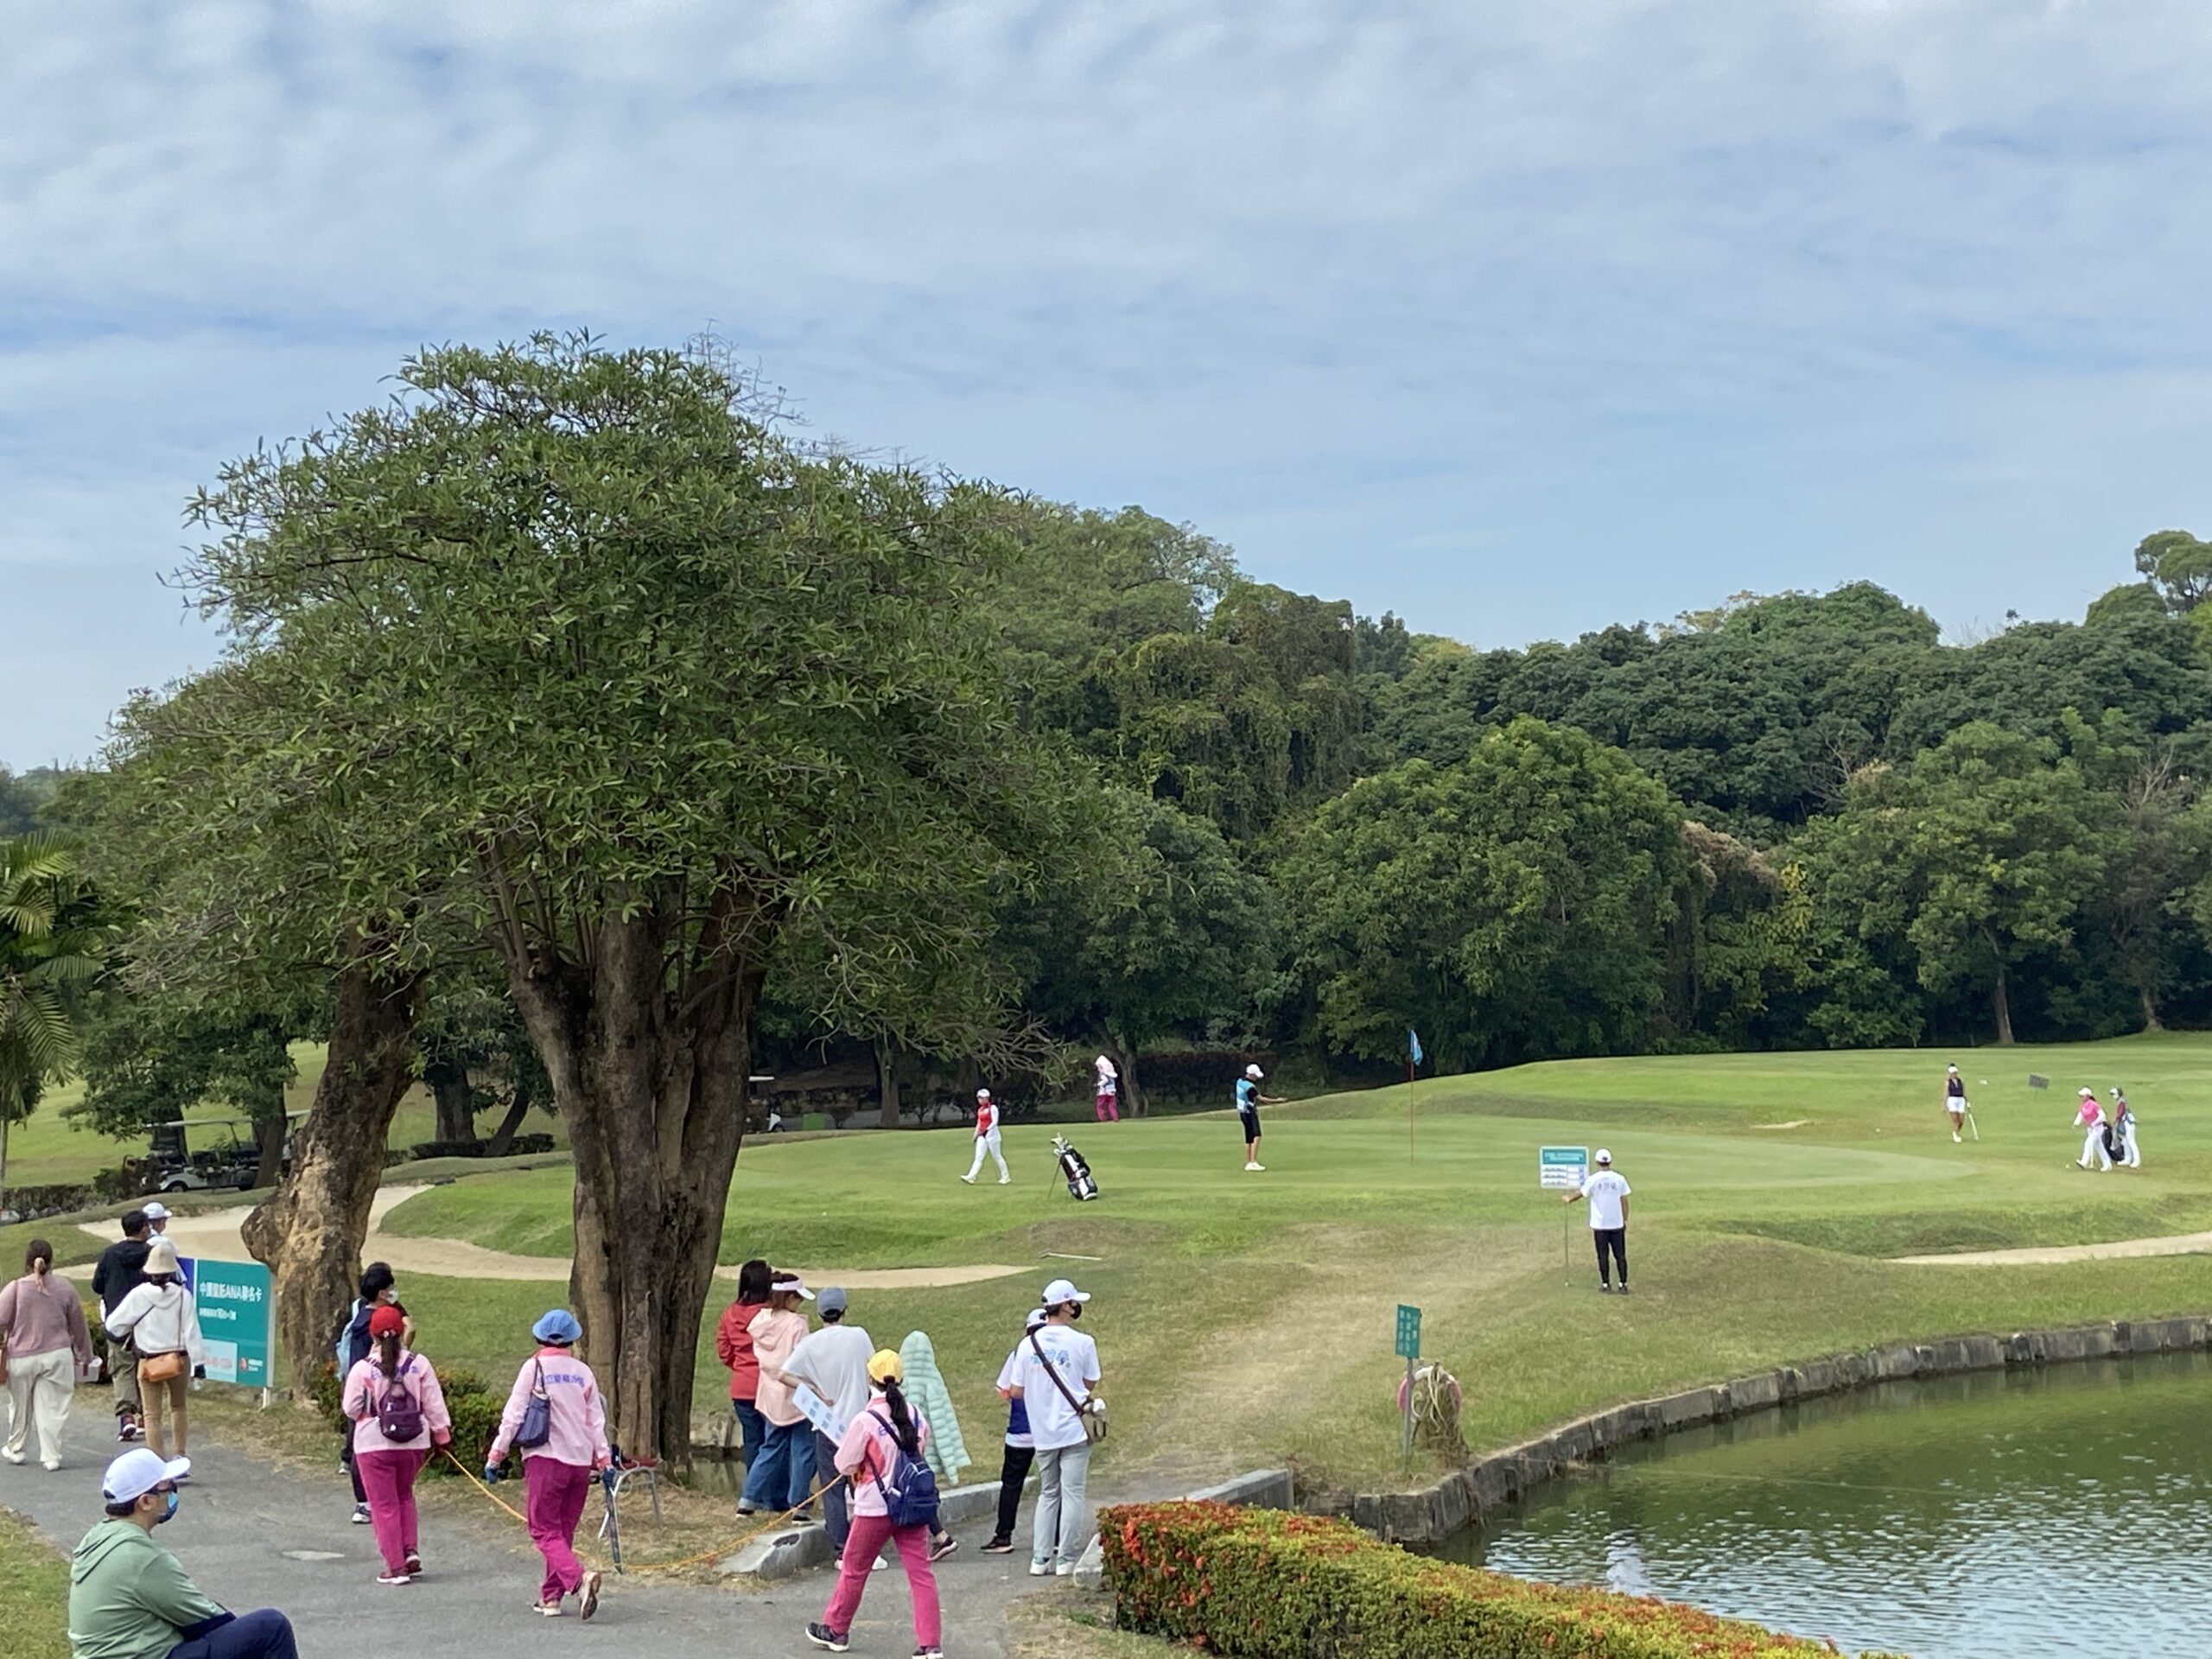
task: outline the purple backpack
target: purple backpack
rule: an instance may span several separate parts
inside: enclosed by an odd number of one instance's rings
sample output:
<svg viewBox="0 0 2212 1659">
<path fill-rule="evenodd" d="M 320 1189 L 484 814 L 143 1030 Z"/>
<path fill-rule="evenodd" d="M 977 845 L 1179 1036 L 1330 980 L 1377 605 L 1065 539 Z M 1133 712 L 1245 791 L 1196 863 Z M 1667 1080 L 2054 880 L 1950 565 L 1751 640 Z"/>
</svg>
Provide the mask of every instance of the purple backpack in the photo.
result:
<svg viewBox="0 0 2212 1659">
<path fill-rule="evenodd" d="M 408 1363 L 387 1382 L 376 1403 L 376 1416 L 381 1432 L 387 1440 L 396 1442 L 410 1441 L 420 1437 L 425 1430 L 425 1416 L 421 1402 L 404 1383 L 407 1373 L 413 1369 L 415 1360 L 411 1356 Z"/>
</svg>

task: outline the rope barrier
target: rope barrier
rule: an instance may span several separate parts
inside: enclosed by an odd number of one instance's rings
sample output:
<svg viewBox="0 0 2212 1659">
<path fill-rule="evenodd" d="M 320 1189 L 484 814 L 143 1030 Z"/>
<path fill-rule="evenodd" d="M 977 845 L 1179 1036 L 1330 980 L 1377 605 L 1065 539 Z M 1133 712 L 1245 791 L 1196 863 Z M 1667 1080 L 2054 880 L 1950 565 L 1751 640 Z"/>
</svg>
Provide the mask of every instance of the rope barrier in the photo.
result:
<svg viewBox="0 0 2212 1659">
<path fill-rule="evenodd" d="M 814 1500 L 810 1497 L 720 1546 L 690 1556 L 669 1561 L 626 1564 L 588 1562 L 594 1570 L 648 1573 L 669 1572 L 722 1558 L 745 1544 L 788 1522 Z M 499 1496 L 448 1446 L 442 1448 L 448 1460 L 486 1499 L 526 1528 L 528 1518 Z M 841 1474 L 817 1496 L 823 1495 L 849 1481 L 849 1478 Z"/>
</svg>

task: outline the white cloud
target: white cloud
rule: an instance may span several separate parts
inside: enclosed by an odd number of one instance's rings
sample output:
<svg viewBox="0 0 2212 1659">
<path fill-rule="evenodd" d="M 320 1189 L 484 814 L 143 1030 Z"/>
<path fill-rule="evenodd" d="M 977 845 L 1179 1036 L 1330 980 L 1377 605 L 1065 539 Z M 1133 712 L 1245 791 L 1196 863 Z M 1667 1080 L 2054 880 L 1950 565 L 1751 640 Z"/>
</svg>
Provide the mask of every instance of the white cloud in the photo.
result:
<svg viewBox="0 0 2212 1659">
<path fill-rule="evenodd" d="M 567 322 L 666 340 L 715 319 L 829 430 L 1093 502 L 1141 501 L 1236 541 L 1252 568 L 1491 641 L 1664 613 L 1727 591 L 1875 575 L 1947 615 L 2064 609 L 2120 575 L 2142 529 L 2212 517 L 2204 472 L 2212 241 L 2212 13 L 2193 3 L 1910 0 L 1777 7 L 1563 0 L 1544 6 L 785 3 L 83 6 L 19 6 L 0 90 L 0 561 L 140 570 L 174 563 L 180 500 L 228 454 L 365 400 L 409 346 Z M 112 697 L 181 665 L 188 640 L 149 627 L 128 660 L 89 639 L 76 671 Z M 92 738 L 74 713 L 9 731 L 0 758 L 83 748 Z"/>
</svg>

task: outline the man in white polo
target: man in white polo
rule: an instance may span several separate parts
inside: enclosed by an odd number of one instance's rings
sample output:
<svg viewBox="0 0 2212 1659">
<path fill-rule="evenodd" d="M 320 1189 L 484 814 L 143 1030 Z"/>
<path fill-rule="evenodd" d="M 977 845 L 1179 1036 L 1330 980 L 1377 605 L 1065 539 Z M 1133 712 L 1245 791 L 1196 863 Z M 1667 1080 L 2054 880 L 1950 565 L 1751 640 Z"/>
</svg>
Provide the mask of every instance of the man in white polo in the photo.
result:
<svg viewBox="0 0 2212 1659">
<path fill-rule="evenodd" d="M 1042 1292 L 1045 1324 L 1032 1329 L 1001 1376 L 1000 1386 L 1010 1398 L 1023 1402 L 1034 1442 L 1039 1491 L 1033 1519 L 1032 1576 L 1071 1574 L 1087 1541 L 1087 1472 L 1092 1446 L 1084 1421 L 1086 1404 L 1096 1401 L 1101 1376 L 1097 1347 L 1090 1336 L 1073 1329 L 1090 1297 L 1066 1280 L 1054 1280 Z"/>
<path fill-rule="evenodd" d="M 1601 1147 L 1595 1154 L 1596 1170 L 1563 1203 L 1571 1205 L 1586 1198 L 1590 1203 L 1590 1224 L 1599 1266 L 1601 1294 L 1611 1294 L 1611 1268 L 1618 1264 L 1620 1294 L 1630 1294 L 1625 1248 L 1625 1235 L 1630 1186 L 1625 1179 L 1613 1169 L 1611 1151 Z"/>
</svg>

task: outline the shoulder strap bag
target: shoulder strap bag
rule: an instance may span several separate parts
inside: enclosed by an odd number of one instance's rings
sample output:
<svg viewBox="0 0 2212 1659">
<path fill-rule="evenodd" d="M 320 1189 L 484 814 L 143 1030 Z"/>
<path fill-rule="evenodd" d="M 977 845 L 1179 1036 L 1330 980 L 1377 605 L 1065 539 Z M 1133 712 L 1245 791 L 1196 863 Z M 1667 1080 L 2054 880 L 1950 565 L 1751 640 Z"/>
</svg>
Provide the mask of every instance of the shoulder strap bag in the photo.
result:
<svg viewBox="0 0 2212 1659">
<path fill-rule="evenodd" d="M 1106 1438 L 1107 1424 L 1104 1402 L 1087 1394 L 1079 1402 L 1042 1348 L 1039 1331 L 1029 1332 L 1029 1341 L 1045 1370 L 1061 1395 L 1076 1413 L 1088 1442 L 1094 1445 Z"/>
<path fill-rule="evenodd" d="M 513 1442 L 519 1449 L 534 1449 L 546 1446 L 551 1436 L 550 1395 L 545 1389 L 541 1362 L 536 1362 L 533 1388 Z"/>
</svg>

